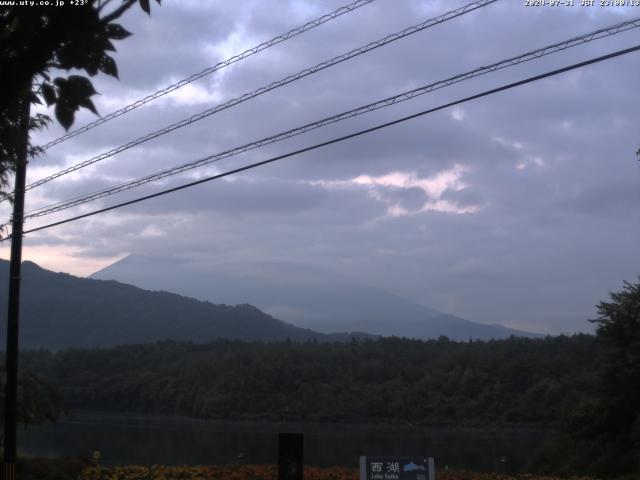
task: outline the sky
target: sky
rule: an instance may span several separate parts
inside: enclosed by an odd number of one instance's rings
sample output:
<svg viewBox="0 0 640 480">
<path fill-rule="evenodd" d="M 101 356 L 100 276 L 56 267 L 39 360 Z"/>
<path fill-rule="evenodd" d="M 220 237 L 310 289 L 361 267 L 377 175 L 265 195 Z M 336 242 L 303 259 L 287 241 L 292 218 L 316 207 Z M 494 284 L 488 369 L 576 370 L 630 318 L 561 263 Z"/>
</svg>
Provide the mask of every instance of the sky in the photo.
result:
<svg viewBox="0 0 640 480">
<path fill-rule="evenodd" d="M 639 100 L 638 76 L 640 53 L 634 53 L 453 107 L 372 133 L 149 201 L 25 236 L 23 257 L 48 269 L 86 276 L 129 254 L 180 256 L 204 262 L 282 260 L 318 266 L 469 320 L 552 334 L 591 331 L 596 304 L 638 277 L 640 228 Z M 640 7 L 563 6 L 526 6 L 524 0 L 504 0 L 415 34 L 251 100 L 27 192 L 28 211 L 209 155 L 640 15 Z M 29 164 L 28 183 L 153 131 L 353 49 L 468 3 L 463 1 L 377 0 L 359 9 L 208 76 L 132 112 L 52 148 Z M 94 104 L 103 115 L 343 5 L 349 1 L 166 1 L 148 16 L 135 7 L 120 22 L 135 35 L 116 44 L 119 79 L 96 75 Z M 323 128 L 80 207 L 27 222 L 28 229 L 322 142 L 514 81 L 640 43 L 639 28 L 463 82 L 378 111 Z M 34 143 L 45 143 L 65 133 L 59 125 L 34 135 Z M 74 128 L 96 119 L 87 111 L 78 114 Z M 9 258 L 8 241 L 0 245 L 0 258 Z M 2 218 L 10 217 L 6 201 L 0 207 Z"/>
</svg>

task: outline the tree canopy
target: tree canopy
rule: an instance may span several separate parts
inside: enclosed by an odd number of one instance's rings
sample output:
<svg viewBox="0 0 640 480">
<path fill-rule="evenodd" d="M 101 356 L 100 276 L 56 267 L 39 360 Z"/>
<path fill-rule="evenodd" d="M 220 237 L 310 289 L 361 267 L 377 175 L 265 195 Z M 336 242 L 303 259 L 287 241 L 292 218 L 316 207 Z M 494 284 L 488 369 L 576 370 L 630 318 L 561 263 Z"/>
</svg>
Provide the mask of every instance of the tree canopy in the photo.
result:
<svg viewBox="0 0 640 480">
<path fill-rule="evenodd" d="M 202 344 L 167 341 L 154 344 L 122 346 L 108 349 L 71 349 L 52 353 L 40 350 L 23 353 L 22 368 L 38 373 L 45 382 L 55 385 L 70 408 L 153 413 L 210 418 L 309 421 L 407 422 L 415 425 L 444 424 L 467 425 L 559 425 L 567 411 L 589 393 L 597 363 L 593 336 L 580 336 L 533 339 L 514 338 L 487 342 L 456 342 L 445 339 L 422 341 L 394 338 L 336 343 L 292 342 L 270 343 L 248 343 L 225 340 Z"/>
<path fill-rule="evenodd" d="M 18 402 L 17 421 L 26 427 L 33 424 L 54 423 L 58 421 L 65 412 L 62 399 L 61 397 L 52 386 L 44 382 L 37 376 L 29 372 L 23 372 L 20 376 L 18 382 Z M 4 418 L 4 376 L 0 382 L 3 388 L 0 389 L 0 418 Z"/>
<path fill-rule="evenodd" d="M 24 154 L 25 140 L 27 145 L 27 158 L 36 155 L 41 150 L 30 143 L 29 132 L 47 125 L 51 120 L 49 116 L 40 112 L 27 118 L 30 104 L 45 104 L 54 109 L 55 117 L 66 130 L 74 123 L 75 113 L 82 107 L 98 114 L 91 97 L 97 93 L 89 79 L 76 73 L 85 71 L 91 77 L 101 72 L 117 78 L 118 74 L 116 62 L 108 52 L 116 51 L 113 42 L 132 35 L 115 21 L 138 1 L 143 10 L 150 14 L 149 0 L 125 0 L 119 3 L 112 0 L 83 0 L 65 5 L 28 5 L 18 2 L 0 8 L 0 191 L 9 184 L 9 174 L 25 161 Z M 7 360 L 9 366 L 7 379 L 8 391 L 7 415 L 13 418 L 15 413 L 10 406 L 18 395 L 18 417 L 24 424 L 56 419 L 61 411 L 51 389 L 34 376 L 27 375 L 18 380 L 17 390 L 11 362 Z M 5 458 L 15 456 L 15 438 L 13 438 L 13 454 L 5 452 Z"/>
<path fill-rule="evenodd" d="M 23 135 L 19 127 L 19 113 L 25 100 L 33 104 L 45 104 L 54 109 L 55 117 L 66 130 L 74 123 L 75 114 L 81 107 L 98 114 L 91 97 L 97 93 L 88 77 L 75 73 L 82 70 L 90 77 L 102 73 L 118 78 L 117 64 L 110 53 L 116 50 L 113 42 L 127 38 L 132 34 L 115 21 L 137 2 L 145 12 L 150 13 L 149 0 L 125 0 L 119 3 L 112 0 L 86 0 L 77 4 L 62 6 L 31 6 L 19 5 L 0 7 L 0 188 L 8 186 L 8 174 L 14 170 Z M 31 117 L 30 130 L 41 128 L 50 121 L 50 116 L 40 113 Z M 33 157 L 39 150 L 31 145 L 29 152 Z"/>
<path fill-rule="evenodd" d="M 603 351 L 603 362 L 599 377 L 599 404 L 601 411 L 601 430 L 607 437 L 634 444 L 640 451 L 640 277 L 638 283 L 625 282 L 623 290 L 610 294 L 611 302 L 601 302 L 598 306 L 599 317 L 593 321 L 597 324 L 597 335 L 601 342 Z"/>
<path fill-rule="evenodd" d="M 597 306 L 599 317 L 591 321 L 597 325 L 596 345 L 599 359 L 594 373 L 592 394 L 584 397 L 574 407 L 569 420 L 568 429 L 571 437 L 564 449 L 555 449 L 573 457 L 571 463 L 598 474 L 617 475 L 640 470 L 640 283 L 625 282 L 622 291 L 610 293 L 610 301 L 602 301 Z"/>
</svg>

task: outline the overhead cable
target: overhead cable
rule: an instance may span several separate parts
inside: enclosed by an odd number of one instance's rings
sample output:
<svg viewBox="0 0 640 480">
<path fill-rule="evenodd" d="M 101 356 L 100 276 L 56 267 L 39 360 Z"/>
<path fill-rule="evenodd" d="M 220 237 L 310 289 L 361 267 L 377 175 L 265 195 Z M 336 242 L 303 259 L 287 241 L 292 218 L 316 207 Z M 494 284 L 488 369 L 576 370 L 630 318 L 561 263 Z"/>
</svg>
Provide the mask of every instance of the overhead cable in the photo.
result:
<svg viewBox="0 0 640 480">
<path fill-rule="evenodd" d="M 258 162 L 185 184 L 104 208 L 27 230 L 23 234 L 32 233 L 78 220 L 161 196 L 208 182 L 248 170 L 320 148 L 373 132 L 444 109 L 500 92 L 547 78 L 579 68 L 640 50 L 640 45 L 635 46 L 564 67 L 492 89 L 445 104 L 350 134 Z"/>
<path fill-rule="evenodd" d="M 395 33 L 361 47 L 357 48 L 277 81 L 237 97 L 170 125 L 87 160 L 69 167 L 49 176 L 36 181 L 26 186 L 27 191 L 50 181 L 106 159 L 131 148 L 208 117 L 223 110 L 233 107 L 241 103 L 310 75 L 314 74 L 328 68 L 400 39 L 455 18 L 498 1 L 499 0 L 477 0 L 464 6 Z"/>
<path fill-rule="evenodd" d="M 638 18 L 624 22 L 560 42 L 457 75 L 350 110 L 283 132 L 184 164 L 161 171 L 102 190 L 70 199 L 30 211 L 25 214 L 25 219 L 43 216 L 115 194 L 167 177 L 174 175 L 277 142 L 335 123 L 399 103 L 472 78 L 529 61 L 588 42 L 613 35 L 632 28 L 640 27 L 640 16 Z"/>
<path fill-rule="evenodd" d="M 353 11 L 374 1 L 375 0 L 357 0 L 293 29 L 229 58 L 168 86 L 102 117 L 84 126 L 74 130 L 44 145 L 41 149 L 46 150 L 58 144 L 83 133 L 131 111 L 143 105 L 166 95 L 184 86 L 264 50 L 294 37 L 336 18 Z"/>
</svg>

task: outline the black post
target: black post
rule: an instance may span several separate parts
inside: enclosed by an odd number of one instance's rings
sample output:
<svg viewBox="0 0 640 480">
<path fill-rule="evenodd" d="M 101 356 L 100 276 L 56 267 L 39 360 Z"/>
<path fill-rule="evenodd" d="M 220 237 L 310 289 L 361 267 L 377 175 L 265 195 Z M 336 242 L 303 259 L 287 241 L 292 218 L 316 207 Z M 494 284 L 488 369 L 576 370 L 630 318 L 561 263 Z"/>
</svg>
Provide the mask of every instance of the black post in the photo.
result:
<svg viewBox="0 0 640 480">
<path fill-rule="evenodd" d="M 6 374 L 4 424 L 4 455 L 3 476 L 4 480 L 15 480 L 16 446 L 18 354 L 20 291 L 24 204 L 28 145 L 31 85 L 30 84 L 20 100 L 20 116 L 18 128 L 21 130 L 23 142 L 17 153 L 13 205 L 9 283 L 6 356 Z"/>
<path fill-rule="evenodd" d="M 303 435 L 294 433 L 280 433 L 278 439 L 278 480 L 303 480 Z"/>
</svg>

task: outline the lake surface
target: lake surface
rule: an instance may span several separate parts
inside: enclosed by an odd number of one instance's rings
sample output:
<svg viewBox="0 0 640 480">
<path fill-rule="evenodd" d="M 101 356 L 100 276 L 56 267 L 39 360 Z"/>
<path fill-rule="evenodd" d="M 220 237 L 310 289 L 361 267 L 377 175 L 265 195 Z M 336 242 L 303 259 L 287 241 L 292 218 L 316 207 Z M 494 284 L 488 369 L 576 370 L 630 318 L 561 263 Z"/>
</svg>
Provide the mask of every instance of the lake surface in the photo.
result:
<svg viewBox="0 0 640 480">
<path fill-rule="evenodd" d="M 277 463 L 277 435 L 281 432 L 304 433 L 304 459 L 306 464 L 325 467 L 335 465 L 357 467 L 359 455 L 400 456 L 434 456 L 437 469 L 452 468 L 466 468 L 478 471 L 497 471 L 513 473 L 524 471 L 533 454 L 553 433 L 548 431 L 513 429 L 489 429 L 360 425 L 223 421 L 94 412 L 75 412 L 57 425 L 18 429 L 18 444 L 20 451 L 31 455 L 53 457 L 69 455 L 90 457 L 93 451 L 100 450 L 104 465 L 131 464 L 151 464 L 181 465 L 186 464 Z"/>
</svg>

